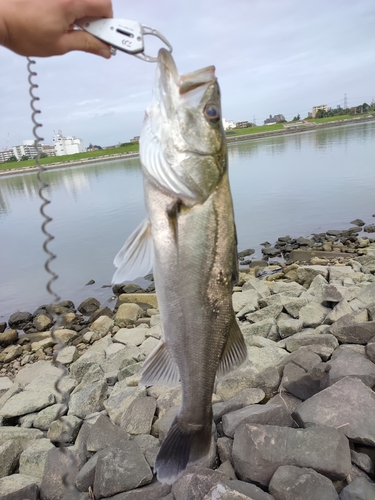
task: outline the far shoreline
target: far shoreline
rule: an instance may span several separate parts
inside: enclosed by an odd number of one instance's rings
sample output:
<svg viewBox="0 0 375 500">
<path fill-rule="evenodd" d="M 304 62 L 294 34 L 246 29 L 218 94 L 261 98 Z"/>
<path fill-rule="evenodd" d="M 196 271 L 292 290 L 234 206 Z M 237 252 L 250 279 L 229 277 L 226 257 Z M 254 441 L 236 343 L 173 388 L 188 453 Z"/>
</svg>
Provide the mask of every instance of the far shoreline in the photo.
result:
<svg viewBox="0 0 375 500">
<path fill-rule="evenodd" d="M 265 131 L 251 134 L 238 135 L 233 137 L 227 135 L 227 142 L 228 144 L 255 139 L 286 135 L 296 134 L 319 130 L 323 128 L 336 127 L 353 124 L 375 121 L 375 115 L 360 117 L 320 123 L 311 124 L 293 127 L 286 129 Z M 71 166 L 76 166 L 103 162 L 122 159 L 135 158 L 139 157 L 139 152 L 133 153 L 124 153 L 99 156 L 94 158 L 81 159 L 77 161 L 73 160 L 48 164 L 43 165 L 43 171 L 48 171 L 57 168 L 63 168 Z M 40 170 L 37 165 L 17 168 L 5 170 L 0 170 L 0 176 L 29 173 L 27 172 L 35 172 Z"/>
</svg>

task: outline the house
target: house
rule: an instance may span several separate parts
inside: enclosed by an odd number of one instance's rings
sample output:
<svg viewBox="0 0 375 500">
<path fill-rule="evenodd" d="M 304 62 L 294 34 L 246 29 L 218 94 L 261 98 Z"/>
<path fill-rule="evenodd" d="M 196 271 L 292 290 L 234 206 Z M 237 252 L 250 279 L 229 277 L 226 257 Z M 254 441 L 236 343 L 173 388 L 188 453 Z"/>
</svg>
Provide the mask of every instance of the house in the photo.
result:
<svg viewBox="0 0 375 500">
<path fill-rule="evenodd" d="M 236 122 L 235 127 L 236 128 L 247 128 L 249 126 L 249 122 L 247 121 L 243 121 L 239 122 Z"/>
<path fill-rule="evenodd" d="M 224 117 L 222 120 L 223 127 L 225 131 L 227 130 L 236 128 L 236 124 L 232 121 L 227 121 Z"/>
<path fill-rule="evenodd" d="M 75 137 L 71 136 L 64 137 L 61 130 L 58 130 L 58 133 L 54 135 L 53 139 L 55 152 L 56 156 L 60 156 L 80 153 L 87 151 L 82 140 Z"/>
<path fill-rule="evenodd" d="M 278 114 L 273 116 L 271 115 L 268 116 L 270 117 L 265 120 L 264 121 L 264 125 L 273 125 L 282 122 L 286 121 L 284 115 L 282 114 Z"/>
</svg>

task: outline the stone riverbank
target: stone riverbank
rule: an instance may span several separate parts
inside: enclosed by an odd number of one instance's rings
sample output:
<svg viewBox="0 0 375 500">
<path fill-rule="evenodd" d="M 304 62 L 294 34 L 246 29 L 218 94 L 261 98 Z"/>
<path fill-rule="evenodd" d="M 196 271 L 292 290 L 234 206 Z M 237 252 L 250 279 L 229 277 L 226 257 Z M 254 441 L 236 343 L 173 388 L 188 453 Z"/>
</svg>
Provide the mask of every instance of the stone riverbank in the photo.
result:
<svg viewBox="0 0 375 500">
<path fill-rule="evenodd" d="M 234 310 L 248 347 L 248 361 L 236 371 L 217 381 L 213 398 L 214 423 L 211 452 L 204 462 L 188 469 L 173 486 L 163 485 L 154 480 L 153 467 L 157 452 L 181 402 L 180 387 L 155 386 L 146 388 L 138 385 L 142 362 L 162 336 L 156 293 L 140 293 L 136 285 L 117 286 L 114 290 L 118 297 L 114 311 L 91 297 L 77 307 L 70 301 L 38 308 L 34 313 L 20 312 L 12 316 L 0 335 L 0 500 L 112 499 L 175 500 L 247 499 L 260 500 L 375 500 L 375 393 L 375 242 L 371 238 L 331 231 L 296 248 L 292 238 L 282 236 L 273 248 L 281 248 L 287 258 L 285 264 L 268 266 L 266 261 L 251 262 L 251 267 L 241 271 L 239 285 L 233 291 Z M 49 333 L 56 317 L 62 320 L 55 330 L 55 337 L 66 344 L 56 358 L 68 370 L 59 387 L 70 397 L 66 406 L 54 385 L 61 373 L 50 361 L 58 346 Z M 67 490 L 62 483 L 65 472 L 74 489 Z M 63 440 L 68 446 L 65 455 L 58 447 Z M 246 250 L 241 257 L 243 263 L 252 251 Z M 339 251 L 340 243 L 350 252 Z"/>
</svg>

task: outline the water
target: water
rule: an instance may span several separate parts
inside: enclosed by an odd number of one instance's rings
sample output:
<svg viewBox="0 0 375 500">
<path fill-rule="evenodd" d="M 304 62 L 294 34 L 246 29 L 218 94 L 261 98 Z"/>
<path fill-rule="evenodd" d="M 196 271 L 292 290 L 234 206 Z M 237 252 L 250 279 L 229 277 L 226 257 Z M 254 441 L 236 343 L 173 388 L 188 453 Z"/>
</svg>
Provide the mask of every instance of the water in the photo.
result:
<svg viewBox="0 0 375 500">
<path fill-rule="evenodd" d="M 261 257 L 260 243 L 266 240 L 274 243 L 279 236 L 308 236 L 312 233 L 349 227 L 352 219 L 361 218 L 367 223 L 375 222 L 371 215 L 375 213 L 375 173 L 374 162 L 375 122 L 371 122 L 285 136 L 229 144 L 230 178 L 234 202 L 239 243 L 239 249 L 256 248 L 256 256 Z M 46 210 L 55 220 L 47 227 L 56 237 L 49 247 L 59 256 L 51 265 L 60 277 L 52 286 L 63 299 L 71 299 L 77 304 L 89 296 L 95 296 L 105 305 L 111 296 L 111 289 L 101 287 L 110 283 L 114 271 L 113 258 L 129 234 L 145 216 L 141 173 L 139 159 L 128 159 L 52 170 L 44 176 L 49 185 L 48 196 L 53 200 Z M 22 175 L 0 177 L 0 320 L 7 320 L 10 314 L 18 310 L 34 311 L 41 304 L 52 301 L 45 289 L 47 275 L 43 268 L 45 255 L 42 250 L 41 217 L 39 213 L 38 181 L 35 172 Z M 84 286 L 92 278 L 96 284 Z M 140 284 L 149 284 L 143 280 Z"/>
</svg>

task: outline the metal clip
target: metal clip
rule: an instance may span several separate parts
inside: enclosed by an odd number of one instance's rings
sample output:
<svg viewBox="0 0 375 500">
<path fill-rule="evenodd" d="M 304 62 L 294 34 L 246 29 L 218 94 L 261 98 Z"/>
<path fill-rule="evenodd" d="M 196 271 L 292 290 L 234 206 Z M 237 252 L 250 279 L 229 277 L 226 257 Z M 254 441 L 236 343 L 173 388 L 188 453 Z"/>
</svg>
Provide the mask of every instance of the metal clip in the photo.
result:
<svg viewBox="0 0 375 500">
<path fill-rule="evenodd" d="M 149 27 L 145 25 L 141 25 L 142 29 L 142 32 L 143 36 L 146 35 L 152 35 L 158 38 L 166 45 L 171 53 L 173 49 L 172 46 L 166 38 L 157 30 L 153 28 Z M 143 52 L 134 55 L 138 58 L 147 62 L 157 62 L 157 56 L 152 56 L 146 55 L 143 50 Z"/>
</svg>

